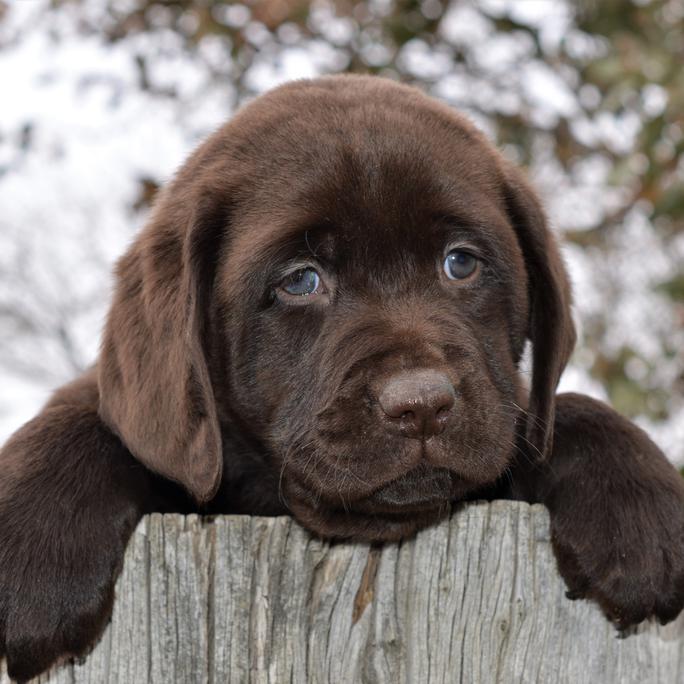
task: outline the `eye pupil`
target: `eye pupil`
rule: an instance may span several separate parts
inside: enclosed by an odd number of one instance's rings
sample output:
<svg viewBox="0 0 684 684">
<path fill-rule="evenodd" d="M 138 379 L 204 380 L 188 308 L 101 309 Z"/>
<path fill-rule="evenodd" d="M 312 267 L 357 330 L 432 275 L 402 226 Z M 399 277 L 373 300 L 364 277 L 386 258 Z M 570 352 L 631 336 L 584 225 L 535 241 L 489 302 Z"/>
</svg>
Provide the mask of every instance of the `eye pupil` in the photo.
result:
<svg viewBox="0 0 684 684">
<path fill-rule="evenodd" d="M 477 258 L 467 252 L 460 250 L 453 250 L 447 254 L 444 264 L 444 270 L 447 277 L 453 280 L 465 279 L 473 273 L 477 266 Z"/>
<path fill-rule="evenodd" d="M 296 271 L 286 278 L 282 288 L 290 295 L 305 296 L 313 294 L 318 290 L 320 283 L 320 276 L 314 269 L 308 268 L 304 268 Z"/>
</svg>

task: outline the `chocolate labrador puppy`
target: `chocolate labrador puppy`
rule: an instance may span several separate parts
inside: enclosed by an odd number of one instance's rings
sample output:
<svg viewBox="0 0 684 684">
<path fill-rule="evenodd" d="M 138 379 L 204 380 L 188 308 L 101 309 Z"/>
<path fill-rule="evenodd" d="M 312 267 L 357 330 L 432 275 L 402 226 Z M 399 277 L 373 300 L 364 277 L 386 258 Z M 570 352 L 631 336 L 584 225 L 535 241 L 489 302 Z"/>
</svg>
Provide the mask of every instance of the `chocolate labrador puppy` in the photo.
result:
<svg viewBox="0 0 684 684">
<path fill-rule="evenodd" d="M 572 597 L 592 597 L 621 629 L 653 616 L 664 622 L 675 618 L 684 603 L 684 483 L 646 434 L 603 404 L 578 394 L 555 395 L 556 385 L 575 343 L 568 278 L 538 199 L 521 175 L 461 115 L 412 88 L 372 77 L 344 76 L 297 82 L 278 88 L 247 106 L 194 153 L 159 198 L 147 226 L 118 264 L 116 290 L 96 367 L 54 395 L 42 412 L 13 436 L 0 454 L 0 649 L 14 678 L 29 679 L 62 657 L 85 652 L 108 622 L 126 543 L 141 516 L 153 510 L 270 515 L 289 513 L 315 534 L 332 539 L 399 540 L 447 515 L 451 503 L 473 498 L 509 497 L 544 503 L 550 509 L 554 549 Z M 526 342 L 531 341 L 533 370 L 529 389 L 518 368 Z"/>
</svg>

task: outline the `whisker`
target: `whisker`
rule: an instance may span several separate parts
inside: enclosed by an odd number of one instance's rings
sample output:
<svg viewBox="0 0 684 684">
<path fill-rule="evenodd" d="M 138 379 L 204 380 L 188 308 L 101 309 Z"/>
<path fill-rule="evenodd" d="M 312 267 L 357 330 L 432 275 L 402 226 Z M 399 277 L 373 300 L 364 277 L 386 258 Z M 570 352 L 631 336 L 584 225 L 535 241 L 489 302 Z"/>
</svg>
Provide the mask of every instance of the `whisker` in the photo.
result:
<svg viewBox="0 0 684 684">
<path fill-rule="evenodd" d="M 528 418 L 533 420 L 537 426 L 543 428 L 541 429 L 546 429 L 547 425 L 547 422 L 520 406 L 515 402 L 511 400 L 504 400 L 501 405 L 507 406 L 511 408 L 515 408 L 522 413 Z"/>
<path fill-rule="evenodd" d="M 283 459 L 279 473 L 278 488 L 278 498 L 288 510 L 291 510 L 283 491 L 283 479 L 286 468 L 295 452 L 299 451 L 303 451 L 307 449 L 313 444 L 313 439 L 305 443 L 300 446 L 298 440 L 295 440 L 287 450 Z M 309 456 L 304 468 L 304 474 L 306 477 L 306 469 L 309 463 L 316 455 L 316 451 L 314 449 Z"/>
</svg>

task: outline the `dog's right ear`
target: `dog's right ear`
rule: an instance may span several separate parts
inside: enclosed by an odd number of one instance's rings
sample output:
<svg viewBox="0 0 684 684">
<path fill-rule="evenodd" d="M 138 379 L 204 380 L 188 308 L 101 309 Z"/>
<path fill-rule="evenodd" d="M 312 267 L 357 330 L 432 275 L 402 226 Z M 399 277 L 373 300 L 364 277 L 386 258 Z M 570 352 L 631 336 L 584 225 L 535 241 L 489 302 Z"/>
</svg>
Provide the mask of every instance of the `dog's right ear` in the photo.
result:
<svg viewBox="0 0 684 684">
<path fill-rule="evenodd" d="M 152 470 L 183 485 L 198 502 L 207 502 L 215 493 L 221 480 L 222 458 L 220 431 L 205 350 L 210 300 L 221 238 L 227 224 L 227 209 L 216 199 L 222 194 L 194 188 L 198 185 L 179 177 L 162 195 L 150 222 L 118 265 L 116 292 L 106 325 L 98 367 L 101 417 L 116 432 L 133 455 Z"/>
<path fill-rule="evenodd" d="M 555 393 L 561 375 L 570 357 L 576 341 L 576 334 L 571 311 L 571 289 L 568 275 L 556 241 L 548 225 L 546 217 L 538 197 L 521 172 L 507 162 L 502 162 L 504 182 L 504 196 L 511 224 L 515 231 L 524 256 L 529 282 L 530 318 L 528 328 L 528 337 L 532 343 L 533 371 L 526 432 L 527 442 L 540 457 L 546 457 L 551 452 L 555 409 Z"/>
</svg>

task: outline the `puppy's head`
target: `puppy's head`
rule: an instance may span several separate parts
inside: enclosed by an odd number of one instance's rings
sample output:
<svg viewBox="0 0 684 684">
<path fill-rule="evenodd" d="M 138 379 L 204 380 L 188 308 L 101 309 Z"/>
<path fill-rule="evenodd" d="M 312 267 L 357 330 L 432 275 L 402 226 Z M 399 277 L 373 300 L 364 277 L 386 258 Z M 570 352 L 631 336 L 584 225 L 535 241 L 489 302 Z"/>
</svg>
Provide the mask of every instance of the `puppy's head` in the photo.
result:
<svg viewBox="0 0 684 684">
<path fill-rule="evenodd" d="M 151 468 L 185 485 L 200 501 L 211 498 L 222 476 L 221 431 L 237 432 L 269 461 L 287 505 L 306 526 L 326 536 L 398 539 L 439 516 L 448 503 L 493 482 L 504 472 L 518 436 L 540 457 L 550 448 L 554 389 L 574 343 L 567 277 L 537 199 L 524 181 L 474 128 L 451 110 L 408 87 L 368 77 L 331 77 L 280 87 L 246 107 L 193 155 L 161 197 L 150 223 L 119 267 L 119 285 L 106 330 L 100 366 L 101 412 L 132 452 Z M 533 376 L 529 397 L 519 382 L 518 366 L 527 339 L 533 346 Z"/>
</svg>

